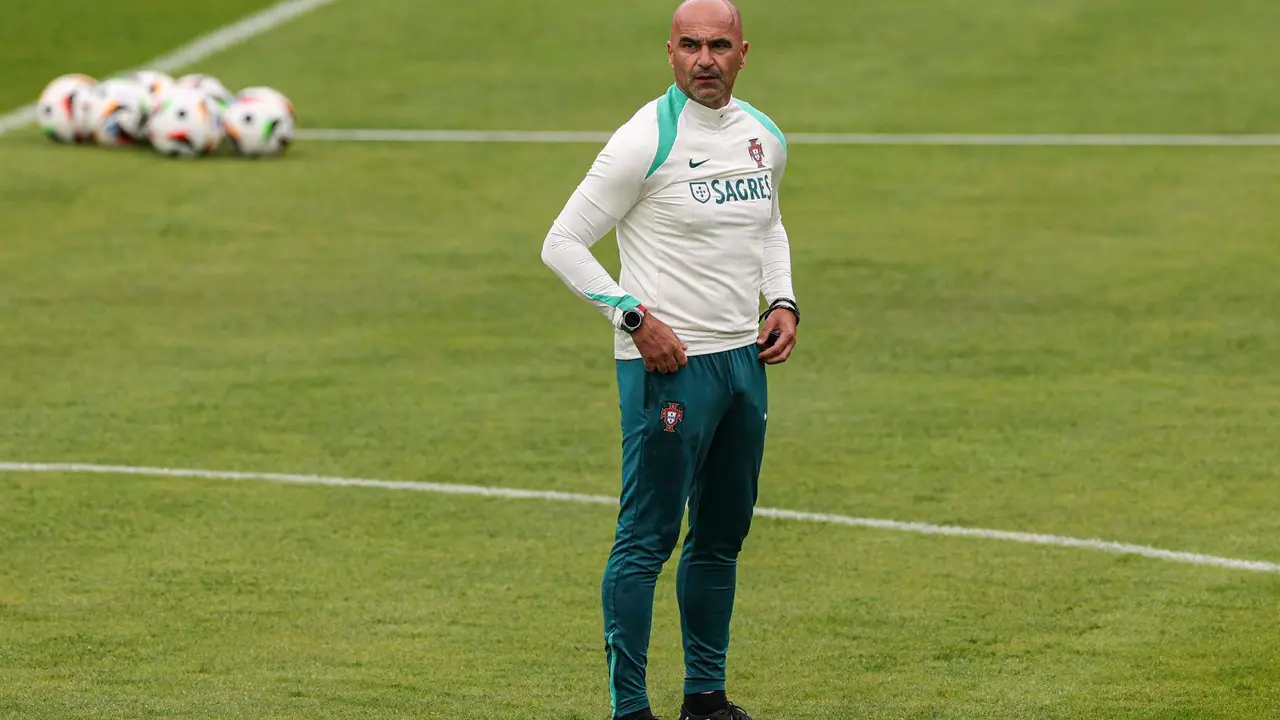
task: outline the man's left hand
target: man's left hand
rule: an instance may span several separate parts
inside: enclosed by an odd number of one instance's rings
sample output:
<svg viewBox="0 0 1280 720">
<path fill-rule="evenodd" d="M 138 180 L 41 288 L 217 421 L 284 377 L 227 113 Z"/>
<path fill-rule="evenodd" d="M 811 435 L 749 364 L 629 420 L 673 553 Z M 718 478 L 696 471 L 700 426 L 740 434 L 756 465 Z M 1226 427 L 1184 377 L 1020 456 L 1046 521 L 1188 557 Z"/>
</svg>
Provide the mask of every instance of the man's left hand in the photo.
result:
<svg viewBox="0 0 1280 720">
<path fill-rule="evenodd" d="M 797 319 L 794 313 L 784 308 L 779 307 L 770 312 L 767 316 L 757 340 L 757 346 L 763 350 L 758 354 L 758 358 L 767 364 L 778 364 L 786 361 L 792 352 L 797 341 Z M 776 335 L 772 345 L 768 345 L 771 335 Z"/>
</svg>

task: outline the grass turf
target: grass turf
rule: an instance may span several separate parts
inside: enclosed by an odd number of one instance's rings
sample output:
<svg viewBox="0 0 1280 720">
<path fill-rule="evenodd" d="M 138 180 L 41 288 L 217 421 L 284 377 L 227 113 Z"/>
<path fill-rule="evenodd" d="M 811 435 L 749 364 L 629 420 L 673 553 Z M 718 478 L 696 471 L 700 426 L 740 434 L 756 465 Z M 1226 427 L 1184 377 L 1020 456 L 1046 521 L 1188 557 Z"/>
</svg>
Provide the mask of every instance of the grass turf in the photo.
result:
<svg viewBox="0 0 1280 720">
<path fill-rule="evenodd" d="M 0 211 L 9 238 L 0 247 L 0 460 L 106 462 L 351 475 L 613 494 L 617 484 L 617 414 L 608 329 L 537 261 L 541 237 L 595 152 L 582 146 L 301 144 L 281 161 L 173 163 L 143 153 L 55 147 L 27 131 L 0 140 Z M 1276 151 L 1243 149 L 793 148 L 782 195 L 806 320 L 795 360 L 774 372 L 762 503 L 781 507 L 1110 539 L 1277 562 L 1277 349 Z M 3 475 L 0 489 L 0 715 L 24 717 L 401 717 L 601 717 L 606 706 L 596 597 L 613 518 L 608 508 L 184 480 Z M 760 520 L 748 542 L 730 668 L 734 694 L 760 717 L 1260 717 L 1280 702 L 1274 578 L 1084 552 Z M 1209 18 L 1193 3 L 1127 5 L 1099 0 L 1041 10 L 992 2 L 955 32 L 963 8 L 890 4 L 743 6 L 759 34 L 742 92 L 789 130 L 1264 131 L 1270 94 L 1258 93 L 1272 8 L 1255 2 Z M 306 125 L 609 129 L 668 83 L 660 58 L 665 19 L 644 8 L 579 10 L 561 2 L 493 17 L 495 5 L 433 6 L 339 3 L 201 65 L 234 87 L 268 82 L 292 94 Z M 651 674 L 659 712 L 671 714 L 681 674 L 671 587 L 663 576 Z M 539 31 L 562 28 L 576 47 Z"/>
</svg>

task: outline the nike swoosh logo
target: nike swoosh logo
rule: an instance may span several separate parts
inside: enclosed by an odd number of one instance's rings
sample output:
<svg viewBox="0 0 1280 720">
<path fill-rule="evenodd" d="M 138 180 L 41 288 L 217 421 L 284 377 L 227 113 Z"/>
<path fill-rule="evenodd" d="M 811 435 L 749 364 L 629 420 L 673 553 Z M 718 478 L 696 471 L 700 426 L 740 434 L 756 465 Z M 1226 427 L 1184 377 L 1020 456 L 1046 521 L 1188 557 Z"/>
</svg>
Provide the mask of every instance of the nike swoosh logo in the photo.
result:
<svg viewBox="0 0 1280 720">
<path fill-rule="evenodd" d="M 709 157 L 708 159 L 695 163 L 692 158 L 689 161 L 689 166 L 691 169 L 696 168 L 703 164 L 710 161 Z"/>
</svg>

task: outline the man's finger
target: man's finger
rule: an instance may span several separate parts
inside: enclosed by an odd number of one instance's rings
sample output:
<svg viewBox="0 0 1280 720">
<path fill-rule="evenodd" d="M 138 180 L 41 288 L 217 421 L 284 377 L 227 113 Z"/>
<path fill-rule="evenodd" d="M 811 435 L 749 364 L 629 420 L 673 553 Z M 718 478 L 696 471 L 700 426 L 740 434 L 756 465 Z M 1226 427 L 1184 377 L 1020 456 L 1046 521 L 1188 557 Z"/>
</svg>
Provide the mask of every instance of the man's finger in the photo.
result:
<svg viewBox="0 0 1280 720">
<path fill-rule="evenodd" d="M 759 355 L 759 359 L 768 363 L 775 360 L 784 353 L 789 353 L 790 349 L 795 344 L 795 335 L 785 331 L 783 331 L 773 345 L 763 350 Z"/>
<path fill-rule="evenodd" d="M 681 367 L 687 365 L 687 356 L 683 348 L 678 348 L 675 352 L 675 359 L 678 366 Z"/>
<path fill-rule="evenodd" d="M 775 342 L 761 350 L 758 356 L 761 360 L 767 361 L 773 358 L 781 351 L 785 344 L 786 336 L 779 336 Z"/>
<path fill-rule="evenodd" d="M 794 349 L 794 341 L 781 350 L 778 356 L 766 361 L 767 364 L 780 364 L 786 362 Z"/>
<path fill-rule="evenodd" d="M 787 361 L 794 350 L 796 343 L 796 337 L 793 335 L 782 349 L 777 357 L 773 358 L 770 362 L 770 364 L 779 364 Z"/>
</svg>

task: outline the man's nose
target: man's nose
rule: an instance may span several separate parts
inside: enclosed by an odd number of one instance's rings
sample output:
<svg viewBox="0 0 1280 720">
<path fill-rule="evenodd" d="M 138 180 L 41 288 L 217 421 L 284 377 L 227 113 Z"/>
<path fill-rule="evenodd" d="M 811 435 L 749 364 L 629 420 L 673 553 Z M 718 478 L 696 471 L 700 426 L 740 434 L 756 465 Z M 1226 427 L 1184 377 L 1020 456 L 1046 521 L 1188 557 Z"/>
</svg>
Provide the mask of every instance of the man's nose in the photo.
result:
<svg viewBox="0 0 1280 720">
<path fill-rule="evenodd" d="M 697 59 L 698 65 L 704 68 L 710 68 L 714 66 L 714 60 L 708 44 L 704 44 L 700 47 Z"/>
</svg>

